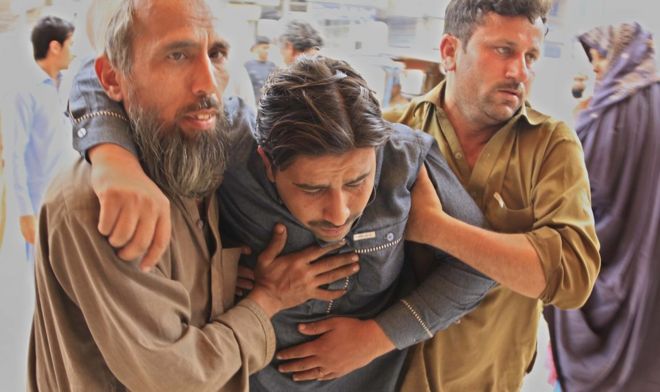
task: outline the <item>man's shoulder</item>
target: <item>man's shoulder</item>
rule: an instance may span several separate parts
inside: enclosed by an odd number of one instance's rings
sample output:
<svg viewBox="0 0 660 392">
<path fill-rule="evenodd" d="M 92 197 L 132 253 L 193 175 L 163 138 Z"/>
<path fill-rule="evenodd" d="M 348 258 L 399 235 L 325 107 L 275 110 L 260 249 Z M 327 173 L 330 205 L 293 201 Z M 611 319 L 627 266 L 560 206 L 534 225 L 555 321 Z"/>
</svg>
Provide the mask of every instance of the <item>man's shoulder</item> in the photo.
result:
<svg viewBox="0 0 660 392">
<path fill-rule="evenodd" d="M 415 130 L 407 125 L 400 123 L 390 123 L 392 130 L 392 132 L 387 144 L 399 148 L 417 148 L 427 149 L 431 146 L 433 139 L 431 136 L 423 132 Z"/>
<path fill-rule="evenodd" d="M 55 224 L 67 216 L 91 213 L 98 218 L 98 213 L 100 209 L 99 201 L 91 186 L 91 167 L 84 159 L 78 159 L 76 162 L 62 169 L 53 180 L 49 186 L 43 201 L 43 213 L 46 213 L 48 218 L 51 223 Z"/>
<path fill-rule="evenodd" d="M 538 110 L 528 106 L 526 110 L 527 121 L 526 122 L 527 126 L 525 132 L 534 137 L 551 140 L 563 140 L 578 141 L 575 131 L 570 127 L 564 121 L 554 118 L 549 115 L 545 114 Z"/>
</svg>

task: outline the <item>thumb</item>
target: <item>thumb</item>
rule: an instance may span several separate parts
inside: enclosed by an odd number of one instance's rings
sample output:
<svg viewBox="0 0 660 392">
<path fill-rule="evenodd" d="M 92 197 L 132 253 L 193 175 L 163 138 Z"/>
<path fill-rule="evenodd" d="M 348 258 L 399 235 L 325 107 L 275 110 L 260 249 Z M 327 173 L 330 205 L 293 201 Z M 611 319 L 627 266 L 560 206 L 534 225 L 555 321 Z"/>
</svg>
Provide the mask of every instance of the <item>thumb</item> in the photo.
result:
<svg viewBox="0 0 660 392">
<path fill-rule="evenodd" d="M 273 235 L 269 244 L 262 252 L 259 256 L 258 259 L 259 262 L 269 264 L 282 252 L 286 243 L 287 237 L 286 227 L 282 224 L 279 223 L 274 226 L 273 231 Z"/>
<path fill-rule="evenodd" d="M 323 320 L 315 322 L 307 323 L 298 325 L 298 331 L 304 335 L 320 335 L 330 331 L 333 329 L 331 319 L 326 319 L 328 320 Z"/>
</svg>

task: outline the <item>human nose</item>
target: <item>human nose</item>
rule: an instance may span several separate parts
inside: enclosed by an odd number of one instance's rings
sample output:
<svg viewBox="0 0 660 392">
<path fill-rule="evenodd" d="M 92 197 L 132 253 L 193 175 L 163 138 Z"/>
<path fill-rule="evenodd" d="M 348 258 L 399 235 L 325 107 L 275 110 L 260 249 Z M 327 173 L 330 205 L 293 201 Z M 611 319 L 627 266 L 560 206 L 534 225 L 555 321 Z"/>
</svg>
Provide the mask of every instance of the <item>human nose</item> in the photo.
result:
<svg viewBox="0 0 660 392">
<path fill-rule="evenodd" d="M 218 80 L 217 69 L 207 56 L 200 56 L 196 69 L 194 70 L 193 81 L 193 93 L 198 96 L 206 96 L 218 93 Z"/>
<path fill-rule="evenodd" d="M 515 80 L 516 82 L 523 83 L 527 82 L 529 80 L 531 72 L 530 66 L 528 65 L 524 55 L 520 55 L 522 56 L 517 56 L 510 61 L 507 68 L 507 72 L 506 77 Z"/>
<path fill-rule="evenodd" d="M 346 223 L 350 216 L 350 210 L 347 198 L 342 191 L 332 191 L 328 193 L 323 213 L 324 214 L 323 219 L 331 223 L 336 226 L 340 226 Z"/>
</svg>

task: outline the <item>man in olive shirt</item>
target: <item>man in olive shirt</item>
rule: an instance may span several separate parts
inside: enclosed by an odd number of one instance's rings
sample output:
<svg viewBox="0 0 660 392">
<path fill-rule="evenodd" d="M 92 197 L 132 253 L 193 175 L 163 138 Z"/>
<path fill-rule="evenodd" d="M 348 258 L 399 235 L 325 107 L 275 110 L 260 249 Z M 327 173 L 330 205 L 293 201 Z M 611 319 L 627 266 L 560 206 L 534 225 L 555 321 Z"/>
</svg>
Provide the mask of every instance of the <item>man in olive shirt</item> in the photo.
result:
<svg viewBox="0 0 660 392">
<path fill-rule="evenodd" d="M 515 391 L 520 389 L 524 375 L 533 363 L 536 346 L 536 333 L 542 305 L 550 304 L 563 308 L 580 307 L 589 296 L 600 267 L 599 248 L 590 206 L 590 190 L 581 147 L 576 135 L 566 125 L 532 109 L 524 103 L 534 76 L 533 63 L 540 55 L 545 29 L 543 20 L 550 5 L 540 0 L 481 1 L 471 0 L 454 0 L 447 6 L 444 33 L 440 46 L 446 80 L 426 95 L 413 101 L 406 107 L 385 114 L 386 119 L 421 129 L 434 136 L 450 166 L 482 210 L 495 233 L 465 225 L 441 213 L 435 200 L 427 199 L 428 212 L 419 211 L 409 219 L 427 223 L 425 233 L 436 239 L 429 241 L 499 282 L 500 286 L 490 292 L 479 307 L 456 324 L 416 348 L 402 388 L 409 391 Z"/>
<path fill-rule="evenodd" d="M 357 272 L 356 255 L 350 253 L 314 261 L 339 246 L 313 247 L 278 258 L 286 242 L 286 231 L 278 225 L 270 245 L 258 256 L 254 290 L 235 306 L 234 293 L 240 249 L 224 249 L 219 233 L 219 208 L 214 192 L 220 184 L 226 161 L 225 140 L 229 122 L 239 126 L 244 119 L 229 110 L 225 116 L 221 102 L 226 44 L 214 32 L 208 6 L 201 0 L 183 2 L 177 0 L 123 1 L 110 22 L 106 54 L 97 61 L 95 69 L 109 97 L 122 102 L 139 131 L 133 135 L 148 176 L 163 190 L 171 204 L 172 239 L 157 267 L 145 274 L 136 263 L 124 263 L 96 228 L 101 207 L 91 187 L 91 167 L 82 160 L 58 177 L 48 191 L 40 217 L 35 271 L 36 303 L 29 352 L 28 390 L 59 391 L 77 390 L 192 391 L 247 390 L 249 375 L 269 364 L 275 350 L 275 335 L 270 319 L 279 311 L 315 298 L 327 300 L 337 299 L 344 290 L 331 291 L 318 288 Z M 187 176 L 176 176 L 176 170 L 183 170 Z"/>
</svg>

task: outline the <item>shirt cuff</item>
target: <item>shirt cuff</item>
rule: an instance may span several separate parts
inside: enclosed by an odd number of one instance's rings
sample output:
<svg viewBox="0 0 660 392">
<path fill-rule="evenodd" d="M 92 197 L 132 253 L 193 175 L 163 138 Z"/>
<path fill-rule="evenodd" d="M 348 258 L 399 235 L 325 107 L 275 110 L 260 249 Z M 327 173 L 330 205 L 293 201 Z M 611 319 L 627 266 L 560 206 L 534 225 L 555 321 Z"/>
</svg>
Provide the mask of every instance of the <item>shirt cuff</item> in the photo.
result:
<svg viewBox="0 0 660 392">
<path fill-rule="evenodd" d="M 276 335 L 271 320 L 264 311 L 257 303 L 250 299 L 247 298 L 240 301 L 235 307 L 244 307 L 254 314 L 262 327 L 266 342 L 266 352 L 264 364 L 268 364 L 272 359 L 274 355 L 276 347 Z"/>
<path fill-rule="evenodd" d="M 137 156 L 137 152 L 128 120 L 121 114 L 110 111 L 93 112 L 80 119 L 75 120 L 74 124 L 73 147 L 80 153 L 82 157 L 88 160 L 87 152 L 94 146 L 105 143 L 117 144 Z M 89 130 L 96 130 L 91 132 Z"/>
<path fill-rule="evenodd" d="M 403 298 L 391 306 L 385 311 L 376 316 L 375 320 L 383 330 L 386 335 L 397 348 L 401 350 L 433 337 L 433 334 L 422 318 L 418 310 L 409 302 Z"/>
</svg>

